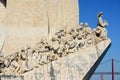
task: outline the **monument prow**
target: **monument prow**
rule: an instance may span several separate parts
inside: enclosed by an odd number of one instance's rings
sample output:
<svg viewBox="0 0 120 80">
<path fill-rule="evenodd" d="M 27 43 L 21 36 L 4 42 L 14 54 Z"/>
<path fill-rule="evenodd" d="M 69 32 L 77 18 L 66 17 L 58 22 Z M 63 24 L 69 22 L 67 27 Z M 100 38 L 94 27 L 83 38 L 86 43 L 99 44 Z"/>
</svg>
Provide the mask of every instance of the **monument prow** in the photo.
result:
<svg viewBox="0 0 120 80">
<path fill-rule="evenodd" d="M 7 31 L 7 37 L 3 34 L 2 36 L 0 33 L 0 50 L 1 48 L 0 56 L 0 80 L 89 80 L 90 78 L 101 61 L 109 48 L 111 44 L 111 39 L 107 36 L 107 32 L 106 27 L 108 26 L 108 22 L 103 20 L 102 17 L 103 13 L 101 11 L 98 15 L 98 19 L 97 28 L 93 29 L 90 27 L 88 23 L 82 23 L 78 24 L 79 21 L 78 0 L 1 0 L 0 3 L 0 24 L 4 24 L 6 26 L 2 27 L 0 25 L 1 32 L 6 33 Z M 57 29 L 60 28 L 62 29 Z"/>
<path fill-rule="evenodd" d="M 18 78 L 21 80 L 74 80 L 72 79 L 79 80 L 86 80 L 90 79 L 91 75 L 92 75 L 104 56 L 109 48 L 111 44 L 111 40 L 110 39 L 107 35 L 107 31 L 105 28 L 106 24 L 105 26 L 98 25 L 96 29 L 91 29 L 88 24 L 89 23 L 82 24 L 84 23 L 79 23 L 81 24 L 75 27 L 69 26 L 67 26 L 63 29 L 58 30 L 51 38 L 46 38 L 42 37 L 40 41 L 36 43 L 37 44 L 33 47 L 32 47 L 28 45 L 27 48 L 20 49 L 22 50 L 17 52 L 16 52 L 13 54 L 9 55 L 6 57 L 2 57 L 3 59 L 2 58 L 0 62 L 1 67 L 0 70 L 2 74 L 11 75 L 11 74 L 14 75 L 24 76 L 24 78 Z M 1 76 L 2 79 L 0 80 L 4 80 L 5 76 Z M 102 24 L 103 23 L 99 23 L 100 22 L 98 17 L 98 23 L 98 24 Z M 102 16 L 98 16 L 101 17 L 100 21 L 101 19 L 102 21 Z"/>
</svg>

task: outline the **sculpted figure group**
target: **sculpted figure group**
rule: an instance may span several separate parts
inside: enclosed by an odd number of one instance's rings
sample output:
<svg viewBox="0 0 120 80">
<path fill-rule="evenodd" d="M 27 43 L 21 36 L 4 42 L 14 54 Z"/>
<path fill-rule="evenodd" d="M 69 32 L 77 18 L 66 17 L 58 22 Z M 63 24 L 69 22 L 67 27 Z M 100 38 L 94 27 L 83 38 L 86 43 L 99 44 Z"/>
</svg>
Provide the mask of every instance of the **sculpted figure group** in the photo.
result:
<svg viewBox="0 0 120 80">
<path fill-rule="evenodd" d="M 6 57 L 0 56 L 0 73 L 21 74 L 22 74 L 40 66 L 44 66 L 43 65 L 55 60 L 60 59 L 58 58 L 63 57 L 71 53 L 76 53 L 74 52 L 81 50 L 79 49 L 90 47 L 92 45 L 94 45 L 103 40 L 107 39 L 107 30 L 104 28 L 108 25 L 107 21 L 103 21 L 102 17 L 102 13 L 100 12 L 98 15 L 98 23 L 97 28 L 92 30 L 89 26 L 88 23 L 82 24 L 84 23 L 80 23 L 80 25 L 74 27 L 68 26 L 67 25 L 65 29 L 62 29 L 55 33 L 55 35 L 49 39 L 45 38 L 41 38 L 40 42 L 36 43 L 35 47 L 33 49 L 31 46 L 27 46 L 27 48 L 21 50 L 10 55 Z"/>
</svg>

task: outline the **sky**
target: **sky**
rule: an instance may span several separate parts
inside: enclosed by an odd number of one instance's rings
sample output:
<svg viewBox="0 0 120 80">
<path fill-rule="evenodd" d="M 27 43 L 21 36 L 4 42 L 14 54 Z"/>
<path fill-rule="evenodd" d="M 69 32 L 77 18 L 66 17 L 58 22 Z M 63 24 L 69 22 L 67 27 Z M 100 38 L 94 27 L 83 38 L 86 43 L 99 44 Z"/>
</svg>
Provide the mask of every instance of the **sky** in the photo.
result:
<svg viewBox="0 0 120 80">
<path fill-rule="evenodd" d="M 112 44 L 110 48 L 105 56 L 102 61 L 103 62 L 110 59 L 114 58 L 115 59 L 120 60 L 120 0 L 79 0 L 79 12 L 80 22 L 86 23 L 84 22 L 87 22 L 88 23 L 90 27 L 95 28 L 97 25 L 97 16 L 98 12 L 102 11 L 103 13 L 103 19 L 107 20 L 109 24 L 107 28 L 108 32 L 108 37 L 111 39 L 112 43 Z M 90 80 L 94 80 L 96 79 L 92 79 Z M 99 80 L 101 79 L 97 79 L 95 80 Z M 101 67 L 104 68 L 106 67 Z M 119 80 L 120 80 L 120 78 L 118 79 Z M 110 78 L 109 80 L 111 80 Z M 120 65 L 119 66 L 120 68 Z"/>
</svg>

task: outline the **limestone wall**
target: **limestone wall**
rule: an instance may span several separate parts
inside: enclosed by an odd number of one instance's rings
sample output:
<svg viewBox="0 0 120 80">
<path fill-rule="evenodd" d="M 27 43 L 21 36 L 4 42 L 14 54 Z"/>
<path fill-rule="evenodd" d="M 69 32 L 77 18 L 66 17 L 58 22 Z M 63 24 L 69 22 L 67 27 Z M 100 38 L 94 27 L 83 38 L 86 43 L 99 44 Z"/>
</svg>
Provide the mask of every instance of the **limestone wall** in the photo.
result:
<svg viewBox="0 0 120 80">
<path fill-rule="evenodd" d="M 0 0 L 0 24 L 4 24 L 4 20 L 6 12 L 5 5 L 5 1 L 4 0 Z"/>
<path fill-rule="evenodd" d="M 6 24 L 7 26 L 24 27 L 48 27 L 49 24 L 50 27 L 52 31 L 54 26 L 54 28 L 59 27 L 65 25 L 77 25 L 79 22 L 78 0 L 11 0 L 13 1 L 9 0 L 8 1 L 7 7 Z"/>
<path fill-rule="evenodd" d="M 26 44 L 30 44 L 32 45 L 38 41 L 40 40 L 41 36 L 42 35 L 48 36 L 48 33 L 54 33 L 56 29 L 60 29 L 59 28 L 64 26 L 65 25 L 77 25 L 79 22 L 78 0 L 7 0 L 7 7 L 5 8 L 6 10 L 6 16 L 4 16 L 5 20 L 4 18 L 5 23 L 4 30 L 5 28 L 5 33 L 7 33 L 7 37 L 5 41 L 4 47 L 2 51 L 5 55 L 12 52 L 17 51 L 21 49 L 21 47 L 25 46 Z M 2 28 L 0 27 L 0 29 L 4 29 Z"/>
<path fill-rule="evenodd" d="M 43 27 L 47 26 L 47 18 L 46 14 L 45 1 L 43 0 L 11 0 L 13 1 L 9 0 L 8 0 L 7 9 L 7 13 L 6 17 L 7 16 L 6 20 L 6 24 L 7 26 L 22 27 L 29 27 L 38 26 Z"/>
<path fill-rule="evenodd" d="M 10 75 L 0 74 L 0 80 L 24 80 L 24 76 L 20 76 Z"/>
</svg>

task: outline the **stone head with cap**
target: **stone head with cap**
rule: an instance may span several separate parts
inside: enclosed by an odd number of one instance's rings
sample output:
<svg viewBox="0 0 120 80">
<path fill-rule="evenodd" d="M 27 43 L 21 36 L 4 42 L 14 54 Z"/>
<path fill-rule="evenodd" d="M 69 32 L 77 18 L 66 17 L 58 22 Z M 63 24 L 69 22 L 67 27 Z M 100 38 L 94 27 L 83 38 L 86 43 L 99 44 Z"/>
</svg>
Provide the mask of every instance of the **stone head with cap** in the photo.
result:
<svg viewBox="0 0 120 80">
<path fill-rule="evenodd" d="M 85 27 L 89 27 L 88 23 L 85 23 L 84 25 Z"/>
<path fill-rule="evenodd" d="M 79 24 L 81 29 L 83 27 L 83 23 L 82 22 Z"/>
<path fill-rule="evenodd" d="M 83 26 L 83 23 L 81 21 L 80 26 Z"/>
<path fill-rule="evenodd" d="M 103 12 L 99 12 L 98 15 L 98 17 L 101 17 L 103 14 Z"/>
</svg>

